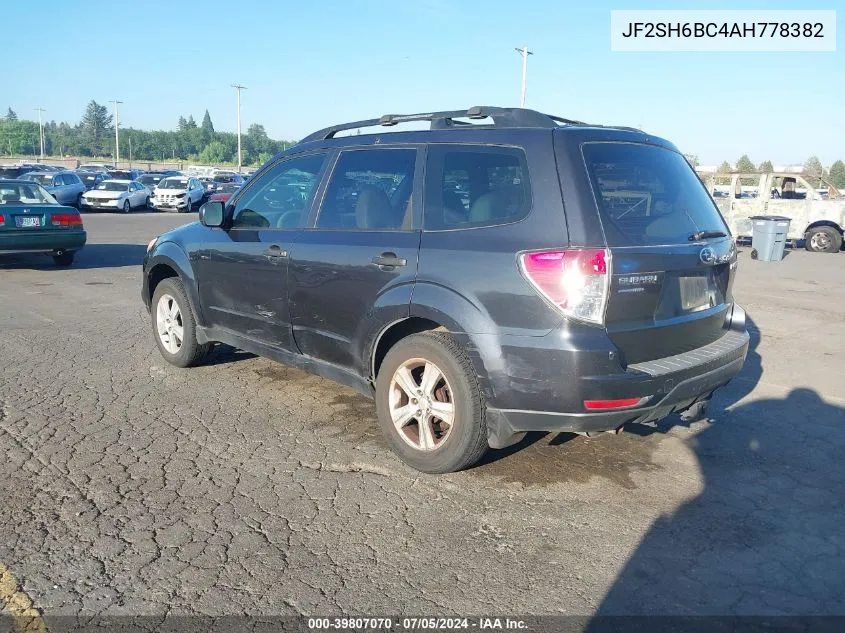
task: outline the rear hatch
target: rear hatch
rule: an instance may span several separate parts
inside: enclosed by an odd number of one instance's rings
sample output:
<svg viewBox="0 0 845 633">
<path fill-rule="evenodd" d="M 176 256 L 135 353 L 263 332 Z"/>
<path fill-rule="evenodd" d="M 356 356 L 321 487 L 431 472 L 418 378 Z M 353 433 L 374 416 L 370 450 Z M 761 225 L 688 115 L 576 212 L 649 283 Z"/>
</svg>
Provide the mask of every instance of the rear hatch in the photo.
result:
<svg viewBox="0 0 845 633">
<path fill-rule="evenodd" d="M 736 265 L 736 251 L 728 228 L 701 182 L 681 154 L 666 148 L 631 142 L 587 142 L 582 149 L 610 256 L 611 276 L 605 318 L 607 332 L 627 363 L 635 363 L 683 353 L 715 341 L 725 333 L 726 317 L 732 301 L 732 283 Z"/>
</svg>

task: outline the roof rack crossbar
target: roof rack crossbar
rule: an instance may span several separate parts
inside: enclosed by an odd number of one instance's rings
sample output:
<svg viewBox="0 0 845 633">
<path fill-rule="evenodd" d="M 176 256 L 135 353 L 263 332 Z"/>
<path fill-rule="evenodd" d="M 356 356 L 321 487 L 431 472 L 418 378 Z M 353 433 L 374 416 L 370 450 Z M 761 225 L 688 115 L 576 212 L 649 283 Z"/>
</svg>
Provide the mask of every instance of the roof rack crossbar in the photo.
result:
<svg viewBox="0 0 845 633">
<path fill-rule="evenodd" d="M 376 119 L 371 119 L 341 124 L 322 129 L 307 136 L 300 142 L 305 142 L 332 139 L 339 132 L 360 128 L 380 126 L 388 127 L 403 123 L 415 121 L 431 121 L 431 129 L 447 129 L 474 125 L 461 119 L 481 120 L 487 118 L 491 118 L 494 126 L 500 128 L 555 128 L 560 123 L 571 125 L 585 125 L 583 122 L 545 114 L 532 110 L 520 108 L 508 108 L 476 106 L 465 110 L 442 111 L 412 114 L 386 114 Z"/>
</svg>

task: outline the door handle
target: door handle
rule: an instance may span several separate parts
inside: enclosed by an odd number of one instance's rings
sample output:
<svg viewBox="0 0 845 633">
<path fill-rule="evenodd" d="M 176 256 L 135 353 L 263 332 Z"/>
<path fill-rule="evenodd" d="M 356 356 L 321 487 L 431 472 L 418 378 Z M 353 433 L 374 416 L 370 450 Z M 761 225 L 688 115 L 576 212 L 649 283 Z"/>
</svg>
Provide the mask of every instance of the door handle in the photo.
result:
<svg viewBox="0 0 845 633">
<path fill-rule="evenodd" d="M 269 258 L 282 258 L 287 257 L 287 252 L 277 245 L 272 245 L 267 248 L 264 255 Z"/>
<path fill-rule="evenodd" d="M 382 268 L 390 270 L 396 267 L 403 267 L 407 265 L 407 260 L 399 257 L 394 252 L 385 252 L 380 255 L 372 258 L 372 263 Z"/>
</svg>

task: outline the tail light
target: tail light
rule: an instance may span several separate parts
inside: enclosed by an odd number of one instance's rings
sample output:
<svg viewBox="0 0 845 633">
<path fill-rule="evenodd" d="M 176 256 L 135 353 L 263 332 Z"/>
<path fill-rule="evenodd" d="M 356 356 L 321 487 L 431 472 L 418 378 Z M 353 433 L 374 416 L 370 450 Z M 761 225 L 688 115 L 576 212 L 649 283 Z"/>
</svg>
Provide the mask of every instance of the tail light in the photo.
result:
<svg viewBox="0 0 845 633">
<path fill-rule="evenodd" d="M 73 226 L 82 226 L 82 221 L 81 216 L 77 213 L 56 213 L 51 216 L 52 224 L 56 226 L 72 227 Z"/>
<path fill-rule="evenodd" d="M 5 218 L 3 214 L 0 214 L 0 224 L 4 224 L 5 222 Z"/>
<path fill-rule="evenodd" d="M 583 404 L 586 410 L 607 410 L 624 409 L 636 407 L 644 403 L 649 400 L 651 396 L 646 396 L 642 397 L 637 397 L 612 400 L 585 400 Z"/>
<path fill-rule="evenodd" d="M 565 316 L 597 324 L 603 324 L 609 289 L 610 265 L 610 252 L 606 249 L 570 249 L 538 251 L 519 254 L 519 263 L 524 274 L 538 292 L 558 308 Z"/>
</svg>

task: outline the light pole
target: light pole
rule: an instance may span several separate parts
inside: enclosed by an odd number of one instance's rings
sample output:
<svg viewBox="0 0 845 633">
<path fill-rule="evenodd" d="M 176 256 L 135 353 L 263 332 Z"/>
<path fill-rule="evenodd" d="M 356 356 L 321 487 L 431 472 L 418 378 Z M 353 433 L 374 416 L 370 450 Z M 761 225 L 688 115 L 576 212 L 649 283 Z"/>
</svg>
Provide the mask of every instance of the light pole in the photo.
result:
<svg viewBox="0 0 845 633">
<path fill-rule="evenodd" d="M 116 142 L 115 151 L 115 168 L 119 168 L 119 105 L 124 102 L 114 99 L 114 100 L 109 101 L 114 104 L 115 118 L 115 144 Z"/>
<path fill-rule="evenodd" d="M 40 143 L 40 160 L 43 161 L 44 157 L 44 139 L 42 117 L 42 112 L 45 112 L 46 110 L 40 107 L 34 109 L 38 112 L 39 129 Z"/>
<path fill-rule="evenodd" d="M 241 126 L 240 103 L 240 97 L 242 89 L 247 89 L 246 87 L 239 84 L 232 84 L 231 87 L 235 88 L 237 93 L 237 144 L 238 166 L 238 173 L 241 172 L 242 163 L 241 140 Z"/>
<path fill-rule="evenodd" d="M 520 107 L 525 107 L 527 72 L 527 64 L 528 56 L 533 54 L 535 54 L 526 47 L 520 48 L 515 48 L 515 51 L 521 54 L 523 59 L 522 64 L 522 72 L 521 95 Z"/>
</svg>

